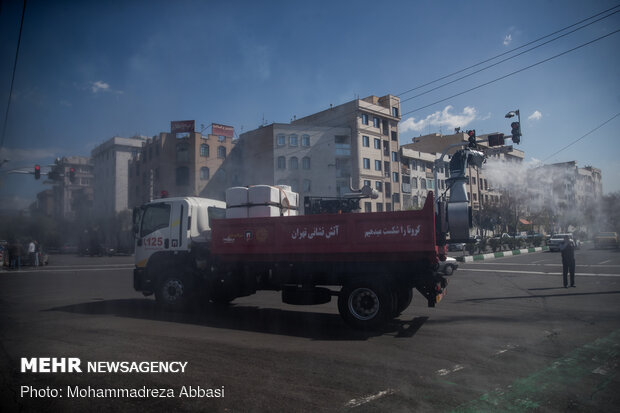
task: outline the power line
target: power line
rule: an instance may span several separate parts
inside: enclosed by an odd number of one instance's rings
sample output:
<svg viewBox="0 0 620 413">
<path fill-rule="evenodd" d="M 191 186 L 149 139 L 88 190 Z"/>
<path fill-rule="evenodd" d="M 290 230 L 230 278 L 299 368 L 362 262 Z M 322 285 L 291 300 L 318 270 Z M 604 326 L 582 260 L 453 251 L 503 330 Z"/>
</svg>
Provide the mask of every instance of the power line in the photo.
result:
<svg viewBox="0 0 620 413">
<path fill-rule="evenodd" d="M 609 119 L 596 127 L 590 131 L 580 137 L 564 147 L 554 153 L 550 155 L 541 162 L 543 162 L 547 160 L 568 148 L 591 134 L 607 124 L 619 116 L 620 116 L 620 112 L 619 112 Z"/>
<path fill-rule="evenodd" d="M 619 10 L 596 20 L 568 32 L 560 35 L 552 39 L 516 54 L 489 65 L 470 73 L 420 93 L 400 101 L 402 103 L 424 95 L 459 81 L 493 67 L 522 55 L 566 36 L 600 21 L 620 12 Z"/>
<path fill-rule="evenodd" d="M 17 64 L 20 47 L 22 31 L 25 13 L 26 5 L 26 0 L 24 0 L 20 25 L 20 27 L 15 57 L 12 75 L 8 100 L 5 116 L 4 124 L 3 128 L 2 137 L 0 141 L 0 148 L 2 148 L 4 144 L 5 138 L 11 101 Z"/>
<path fill-rule="evenodd" d="M 558 30 L 549 34 L 527 43 L 523 45 L 497 55 L 462 69 L 456 71 L 444 76 L 413 88 L 401 93 L 395 95 L 399 97 L 405 94 L 432 84 L 450 77 L 465 71 L 503 56 L 530 45 L 580 24 L 620 7 L 620 4 L 611 8 L 601 12 Z"/>
<path fill-rule="evenodd" d="M 507 74 L 487 82 L 481 84 L 474 87 L 440 100 L 404 113 L 401 115 L 404 116 L 410 114 L 448 100 L 478 89 L 524 71 L 556 58 L 564 55 L 603 39 L 619 32 L 620 32 L 620 29 L 599 37 L 595 39 L 553 56 L 533 64 Z"/>
</svg>

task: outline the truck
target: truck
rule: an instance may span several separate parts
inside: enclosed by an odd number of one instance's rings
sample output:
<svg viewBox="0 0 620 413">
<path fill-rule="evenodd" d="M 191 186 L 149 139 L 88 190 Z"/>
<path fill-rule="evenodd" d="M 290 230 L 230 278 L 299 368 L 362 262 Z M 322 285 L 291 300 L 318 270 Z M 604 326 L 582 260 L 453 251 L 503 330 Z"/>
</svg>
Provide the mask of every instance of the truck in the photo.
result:
<svg viewBox="0 0 620 413">
<path fill-rule="evenodd" d="M 237 298 L 251 295 L 262 290 L 280 292 L 283 303 L 298 305 L 325 304 L 336 296 L 338 310 L 345 323 L 356 329 L 368 330 L 378 328 L 399 315 L 411 304 L 414 288 L 425 298 L 429 307 L 433 307 L 446 295 L 448 279 L 437 271 L 439 262 L 446 259 L 446 238 L 452 226 L 452 237 L 466 240 L 471 222 L 471 214 L 458 194 L 465 194 L 461 187 L 448 203 L 444 194 L 439 200 L 430 191 L 422 210 L 361 213 L 335 213 L 266 217 L 226 218 L 226 205 L 223 201 L 196 197 L 180 197 L 156 199 L 133 210 L 133 230 L 136 241 L 135 250 L 134 289 L 148 296 L 152 294 L 163 308 L 174 310 L 190 309 L 196 303 L 227 304 Z M 464 186 L 464 173 L 471 150 L 465 149 L 467 153 L 457 159 L 448 186 Z M 452 208 L 450 203 L 460 203 Z"/>
</svg>

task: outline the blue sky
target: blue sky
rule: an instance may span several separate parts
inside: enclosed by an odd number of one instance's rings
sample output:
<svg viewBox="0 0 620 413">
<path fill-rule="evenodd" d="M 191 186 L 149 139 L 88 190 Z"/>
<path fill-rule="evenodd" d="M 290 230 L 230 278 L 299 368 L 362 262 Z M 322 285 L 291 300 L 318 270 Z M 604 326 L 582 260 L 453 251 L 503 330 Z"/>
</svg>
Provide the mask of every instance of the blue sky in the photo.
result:
<svg viewBox="0 0 620 413">
<path fill-rule="evenodd" d="M 396 95 L 539 38 L 620 4 L 616 1 L 416 1 L 64 1 L 28 0 L 2 156 L 11 159 L 1 170 L 51 163 L 56 156 L 89 155 L 92 148 L 113 136 L 152 135 L 169 130 L 171 120 L 196 119 L 196 125 L 218 123 L 233 125 L 238 133 L 254 129 L 264 122 L 283 122 L 367 95 Z M 620 29 L 620 12 L 578 31 L 485 71 L 402 103 L 401 143 L 409 143 L 413 136 L 435 132 L 452 133 L 454 127 L 477 130 L 478 134 L 498 131 L 510 134 L 506 112 L 520 108 L 523 137 L 520 147 L 529 159 L 557 162 L 576 160 L 580 166 L 592 165 L 603 169 L 604 193 L 620 191 L 618 135 L 620 116 L 562 152 L 553 154 L 620 112 L 620 32 L 565 55 L 489 85 L 439 103 L 433 103 L 528 66 Z M 3 0 L 0 19 L 0 126 L 4 123 L 23 2 Z M 29 203 L 44 186 L 30 175 L 0 174 L 0 202 Z M 403 100 L 425 91 L 429 87 L 400 95 Z"/>
</svg>

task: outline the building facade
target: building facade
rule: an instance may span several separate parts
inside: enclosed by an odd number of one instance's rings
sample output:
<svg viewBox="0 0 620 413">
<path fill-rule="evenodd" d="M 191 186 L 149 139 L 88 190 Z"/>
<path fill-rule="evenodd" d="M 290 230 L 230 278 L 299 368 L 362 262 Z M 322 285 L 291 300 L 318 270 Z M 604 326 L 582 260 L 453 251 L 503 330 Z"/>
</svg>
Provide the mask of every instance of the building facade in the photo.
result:
<svg viewBox="0 0 620 413">
<path fill-rule="evenodd" d="M 48 181 L 53 185 L 52 191 L 54 218 L 61 220 L 65 220 L 74 222 L 80 220 L 88 220 L 91 216 L 93 201 L 93 183 L 94 179 L 93 170 L 93 165 L 89 157 L 71 156 L 58 159 L 51 172 L 52 176 L 48 175 Z"/>
<path fill-rule="evenodd" d="M 210 181 L 218 169 L 226 159 L 234 146 L 232 128 L 227 126 L 227 131 L 223 134 L 212 134 L 204 135 L 199 132 L 163 132 L 146 140 L 136 155 L 129 162 L 128 168 L 129 190 L 129 203 L 130 207 L 136 206 L 162 196 L 199 196 Z"/>
<path fill-rule="evenodd" d="M 316 127 L 333 127 L 348 128 L 351 136 L 347 139 L 344 135 L 335 144 L 340 147 L 339 165 L 343 171 L 350 171 L 350 177 L 344 172 L 337 179 L 335 184 L 337 188 L 346 188 L 347 192 L 351 182 L 356 189 L 368 184 L 379 192 L 379 199 L 365 202 L 364 212 L 402 210 L 401 191 L 400 186 L 401 182 L 400 151 L 398 124 L 400 120 L 400 100 L 397 96 L 387 95 L 382 97 L 370 96 L 363 99 L 357 99 L 299 119 L 294 120 L 291 124 L 297 126 L 302 125 Z M 337 191 L 342 194 L 344 189 Z"/>
<path fill-rule="evenodd" d="M 141 149 L 147 138 L 142 136 L 136 136 L 131 138 L 113 137 L 95 148 L 91 153 L 93 163 L 94 185 L 97 189 L 94 193 L 93 211 L 95 216 L 108 219 L 113 217 L 118 213 L 129 208 L 128 198 L 129 194 L 129 162 Z"/>
</svg>

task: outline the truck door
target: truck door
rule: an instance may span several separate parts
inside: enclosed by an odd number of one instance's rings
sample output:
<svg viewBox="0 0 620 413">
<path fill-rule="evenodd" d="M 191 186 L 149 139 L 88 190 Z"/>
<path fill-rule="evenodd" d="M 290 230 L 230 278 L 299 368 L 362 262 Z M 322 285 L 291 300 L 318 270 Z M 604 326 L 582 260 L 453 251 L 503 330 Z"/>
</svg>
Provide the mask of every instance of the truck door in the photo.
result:
<svg viewBox="0 0 620 413">
<path fill-rule="evenodd" d="M 172 204 L 170 222 L 169 245 L 169 249 L 173 251 L 182 251 L 188 249 L 187 237 L 188 229 L 188 213 L 189 205 L 185 202 L 176 202 Z"/>
<path fill-rule="evenodd" d="M 135 256 L 136 267 L 145 267 L 150 256 L 159 251 L 167 251 L 170 247 L 171 217 L 172 207 L 171 203 L 163 202 L 148 204 L 143 209 L 142 216 L 139 223 L 140 227 L 136 243 Z"/>
</svg>

